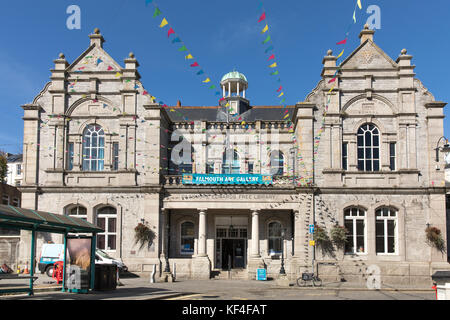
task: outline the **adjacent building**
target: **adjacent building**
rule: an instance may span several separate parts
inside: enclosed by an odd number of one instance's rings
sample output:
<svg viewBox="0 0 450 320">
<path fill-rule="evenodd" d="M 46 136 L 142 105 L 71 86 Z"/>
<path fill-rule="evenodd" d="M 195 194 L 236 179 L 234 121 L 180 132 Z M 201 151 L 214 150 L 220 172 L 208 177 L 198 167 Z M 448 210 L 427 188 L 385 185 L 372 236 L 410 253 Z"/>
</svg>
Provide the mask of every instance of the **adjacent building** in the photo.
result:
<svg viewBox="0 0 450 320">
<path fill-rule="evenodd" d="M 132 272 L 145 273 L 157 266 L 158 275 L 165 277 L 176 267 L 176 277 L 208 279 L 224 269 L 236 269 L 236 276 L 254 279 L 257 268 L 266 268 L 270 277 L 278 277 L 283 269 L 289 278 L 294 279 L 312 268 L 325 280 L 364 281 L 377 269 L 384 284 L 428 284 L 435 269 L 448 269 L 447 256 L 427 243 L 425 230 L 429 225 L 438 228 L 445 240 L 447 236 L 445 201 L 444 159 L 435 160 L 435 149 L 443 134 L 444 102 L 437 101 L 414 73 L 413 57 L 404 49 L 394 61 L 373 41 L 374 32 L 366 27 L 360 33 L 361 44 L 340 65 L 330 49 L 324 57 L 320 81 L 304 100 L 290 106 L 251 105 L 251 96 L 257 94 L 244 74 L 234 71 L 225 75 L 220 82 L 221 100 L 214 106 L 169 106 L 159 103 L 141 83 L 137 58 L 131 53 L 120 66 L 103 48 L 104 39 L 97 28 L 90 36 L 90 45 L 74 62 L 68 62 L 62 53 L 55 61 L 50 80 L 32 103 L 24 105 L 24 167 L 21 187 L 23 207 L 83 218 L 105 229 L 97 238 L 97 246 L 122 259 Z M 140 223 L 147 225 L 154 238 L 150 246 L 141 248 L 135 241 L 135 229 Z M 318 229 L 331 235 L 336 226 L 345 227 L 344 242 L 334 243 L 318 238 Z M 48 240 L 59 241 L 54 235 L 43 235 L 38 244 Z M 28 249 L 24 248 L 20 261 L 25 262 Z M 311 225 L 316 225 L 314 243 Z"/>
<path fill-rule="evenodd" d="M 23 167 L 22 154 L 7 154 L 8 171 L 7 178 L 7 184 L 11 185 L 12 186 L 19 186 L 21 185 L 23 176 L 22 175 Z"/>
</svg>

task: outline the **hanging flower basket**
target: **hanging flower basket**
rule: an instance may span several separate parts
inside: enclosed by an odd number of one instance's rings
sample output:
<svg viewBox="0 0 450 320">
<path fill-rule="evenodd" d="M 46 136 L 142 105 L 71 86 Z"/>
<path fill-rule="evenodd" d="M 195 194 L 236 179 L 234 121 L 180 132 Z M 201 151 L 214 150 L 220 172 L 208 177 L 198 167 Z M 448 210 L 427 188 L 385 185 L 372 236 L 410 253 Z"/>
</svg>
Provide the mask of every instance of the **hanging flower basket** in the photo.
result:
<svg viewBox="0 0 450 320">
<path fill-rule="evenodd" d="M 348 240 L 347 239 L 348 230 L 343 226 L 336 225 L 330 230 L 331 239 L 334 245 L 339 249 L 344 248 L 345 245 Z"/>
<path fill-rule="evenodd" d="M 331 243 L 331 241 L 325 228 L 324 228 L 317 225 L 315 226 L 314 239 L 317 245 L 323 249 L 323 248 L 328 247 Z"/>
<path fill-rule="evenodd" d="M 445 253 L 446 250 L 445 245 L 445 241 L 442 236 L 441 231 L 441 230 L 435 227 L 427 227 L 425 231 L 426 233 L 427 242 L 432 246 L 439 250 L 441 253 Z"/>
<path fill-rule="evenodd" d="M 135 228 L 135 244 L 139 244 L 140 245 L 139 249 L 142 249 L 146 244 L 148 249 L 153 243 L 154 238 L 155 240 L 155 234 L 147 225 L 143 223 L 139 223 Z"/>
</svg>

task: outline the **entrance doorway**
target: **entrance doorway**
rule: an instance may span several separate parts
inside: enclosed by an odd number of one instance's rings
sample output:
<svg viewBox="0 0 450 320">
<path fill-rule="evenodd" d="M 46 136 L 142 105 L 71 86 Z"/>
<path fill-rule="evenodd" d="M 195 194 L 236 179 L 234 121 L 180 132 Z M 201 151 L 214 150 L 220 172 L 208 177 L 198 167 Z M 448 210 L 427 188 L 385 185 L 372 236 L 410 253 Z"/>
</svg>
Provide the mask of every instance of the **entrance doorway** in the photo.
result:
<svg viewBox="0 0 450 320">
<path fill-rule="evenodd" d="M 245 253 L 245 243 L 244 239 L 222 239 L 222 269 L 244 268 L 245 266 L 244 251 Z"/>
<path fill-rule="evenodd" d="M 237 227 L 232 229 L 218 226 L 216 229 L 216 257 L 215 266 L 216 268 L 225 270 L 239 268 L 246 268 L 247 258 L 247 227 Z"/>
</svg>

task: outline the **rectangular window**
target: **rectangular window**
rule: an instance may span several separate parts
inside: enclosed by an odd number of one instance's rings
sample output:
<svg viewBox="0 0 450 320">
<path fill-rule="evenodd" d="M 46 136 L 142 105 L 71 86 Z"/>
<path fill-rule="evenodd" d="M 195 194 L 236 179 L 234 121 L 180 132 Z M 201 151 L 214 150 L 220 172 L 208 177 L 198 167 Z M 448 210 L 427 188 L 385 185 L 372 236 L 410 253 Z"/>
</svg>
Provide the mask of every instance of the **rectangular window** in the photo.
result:
<svg viewBox="0 0 450 320">
<path fill-rule="evenodd" d="M 19 207 L 20 205 L 20 203 L 18 202 L 20 202 L 18 198 L 14 198 L 12 202 L 12 205 L 16 207 Z"/>
<path fill-rule="evenodd" d="M 72 142 L 73 143 L 69 143 L 68 146 L 67 169 L 69 170 L 73 170 L 74 151 L 74 143 Z"/>
<path fill-rule="evenodd" d="M 2 204 L 5 205 L 9 205 L 9 196 L 7 195 L 3 195 L 2 200 Z"/>
<path fill-rule="evenodd" d="M 114 171 L 118 171 L 119 167 L 119 143 L 117 142 L 113 142 L 113 159 L 112 168 Z"/>
<path fill-rule="evenodd" d="M 365 242 L 366 225 L 365 222 L 365 210 L 358 208 L 351 208 L 347 209 L 344 215 L 344 225 L 348 232 L 347 235 L 347 241 L 345 245 L 345 253 L 350 254 L 366 253 Z"/>
<path fill-rule="evenodd" d="M 22 170 L 21 164 L 17 164 L 16 167 L 16 171 L 17 175 L 21 175 L 21 168 Z"/>
<path fill-rule="evenodd" d="M 376 214 L 376 253 L 387 254 L 396 254 L 396 245 L 395 241 L 396 235 L 396 229 L 397 213 L 395 210 L 388 208 L 377 209 Z"/>
<path fill-rule="evenodd" d="M 253 162 L 249 162 L 248 165 L 248 174 L 253 174 Z"/>
<path fill-rule="evenodd" d="M 396 143 L 390 143 L 389 145 L 390 151 L 389 149 L 390 159 L 390 167 L 391 171 L 395 171 L 396 169 Z"/>
<path fill-rule="evenodd" d="M 348 143 L 346 142 L 344 142 L 342 146 L 342 166 L 343 170 L 348 170 Z"/>
<path fill-rule="evenodd" d="M 214 163 L 207 163 L 207 169 L 206 167 L 207 173 L 208 174 L 214 174 Z"/>
</svg>

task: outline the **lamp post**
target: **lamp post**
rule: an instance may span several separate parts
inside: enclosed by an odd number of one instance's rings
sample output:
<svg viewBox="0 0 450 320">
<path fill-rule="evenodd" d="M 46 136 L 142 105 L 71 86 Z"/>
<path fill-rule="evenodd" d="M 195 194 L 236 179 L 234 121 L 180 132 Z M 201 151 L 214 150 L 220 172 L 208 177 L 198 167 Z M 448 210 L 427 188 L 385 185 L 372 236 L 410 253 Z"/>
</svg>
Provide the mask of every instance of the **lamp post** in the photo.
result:
<svg viewBox="0 0 450 320">
<path fill-rule="evenodd" d="M 284 242 L 286 231 L 286 230 L 284 227 L 281 231 L 282 243 L 281 242 L 282 249 L 281 266 L 279 274 L 282 275 L 286 275 L 285 269 L 284 266 Z"/>
</svg>

